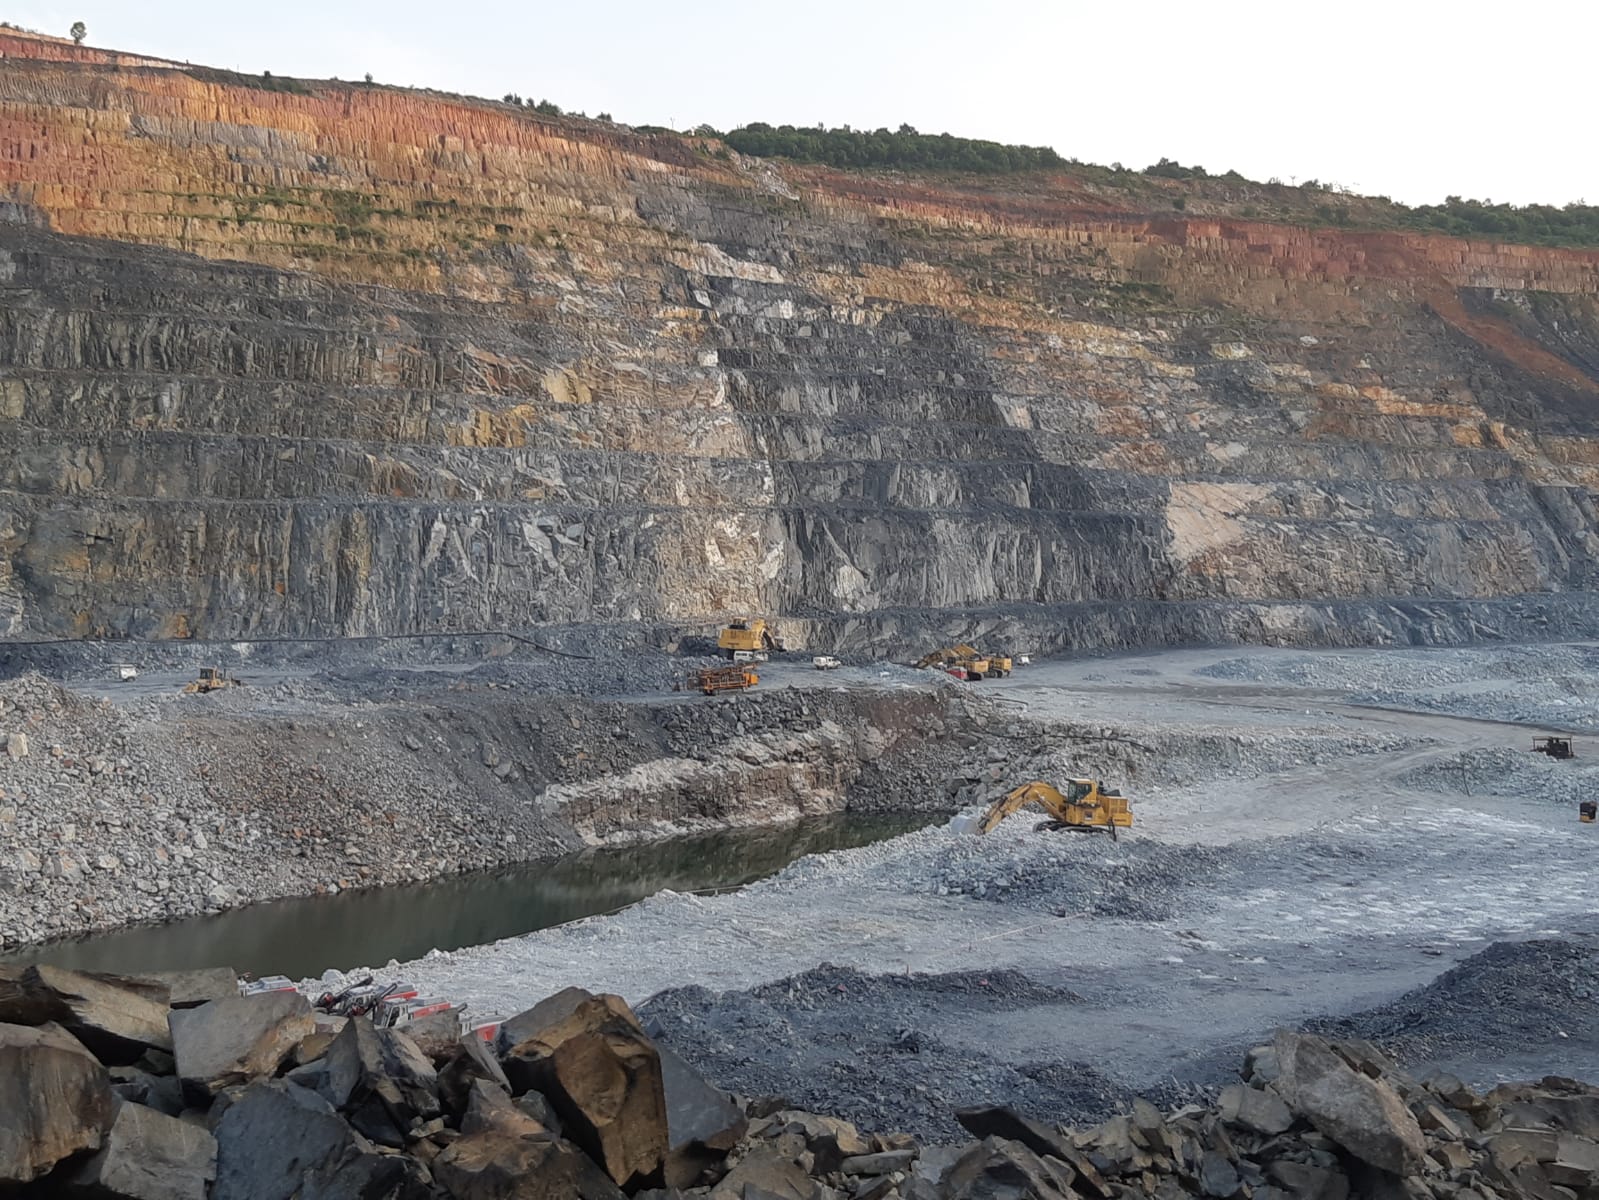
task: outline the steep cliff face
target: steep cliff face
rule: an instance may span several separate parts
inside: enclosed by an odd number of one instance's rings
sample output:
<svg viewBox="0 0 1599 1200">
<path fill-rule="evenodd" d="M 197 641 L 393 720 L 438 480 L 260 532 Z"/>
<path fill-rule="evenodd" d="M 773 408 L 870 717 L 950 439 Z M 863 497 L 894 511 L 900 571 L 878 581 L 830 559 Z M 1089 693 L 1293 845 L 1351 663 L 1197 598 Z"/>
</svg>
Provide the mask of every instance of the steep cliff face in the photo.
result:
<svg viewBox="0 0 1599 1200">
<path fill-rule="evenodd" d="M 784 614 L 818 646 L 888 640 L 927 628 L 1008 630 L 1039 643 L 1238 636 L 1308 637 L 1341 614 L 1401 637 L 1415 599 L 1431 614 L 1527 593 L 1579 594 L 1593 588 L 1599 442 L 1599 254 L 1124 213 L 1068 177 L 1022 192 L 774 167 L 686 141 L 419 93 L 328 83 L 298 95 L 169 67 L 71 57 L 68 46 L 8 38 L 0 71 L 0 615 L 0 636 L 258 637 L 431 631 L 611 620 L 693 625 L 735 611 Z"/>
</svg>

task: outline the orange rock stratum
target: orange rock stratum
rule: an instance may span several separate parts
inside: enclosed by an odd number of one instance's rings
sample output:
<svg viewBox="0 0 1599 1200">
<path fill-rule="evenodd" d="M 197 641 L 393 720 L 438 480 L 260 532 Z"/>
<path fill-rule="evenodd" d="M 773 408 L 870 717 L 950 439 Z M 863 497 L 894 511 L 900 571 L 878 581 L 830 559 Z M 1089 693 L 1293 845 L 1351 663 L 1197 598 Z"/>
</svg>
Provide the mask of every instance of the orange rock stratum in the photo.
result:
<svg viewBox="0 0 1599 1200">
<path fill-rule="evenodd" d="M 5 31 L 0 47 L 0 636 L 258 637 L 486 629 L 604 621 L 697 626 L 736 612 L 775 615 L 815 648 L 892 645 L 961 632 L 1036 647 L 1182 640 L 1421 640 L 1587 628 L 1599 471 L 1599 253 L 1141 212 L 1075 176 L 996 183 L 857 175 L 743 159 L 714 143 L 382 86 L 244 79 Z"/>
</svg>

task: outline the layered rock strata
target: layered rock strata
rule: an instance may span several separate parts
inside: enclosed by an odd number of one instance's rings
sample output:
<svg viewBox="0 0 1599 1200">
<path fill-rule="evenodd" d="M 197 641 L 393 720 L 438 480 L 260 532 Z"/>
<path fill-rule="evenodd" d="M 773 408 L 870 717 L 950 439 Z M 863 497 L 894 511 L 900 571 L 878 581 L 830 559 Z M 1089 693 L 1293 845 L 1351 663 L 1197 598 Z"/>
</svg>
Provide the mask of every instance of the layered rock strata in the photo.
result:
<svg viewBox="0 0 1599 1200">
<path fill-rule="evenodd" d="M 895 630 L 1005 628 L 1040 645 L 1079 642 L 1258 636 L 1310 641 L 1341 625 L 1404 638 L 1436 621 L 1469 637 L 1471 604 L 1591 589 L 1599 470 L 1599 253 L 1126 212 L 1069 175 L 1027 192 L 773 167 L 701 142 L 455 98 L 333 82 L 301 86 L 125 60 L 11 34 L 0 74 L 0 530 L 0 637 L 271 638 L 514 628 L 583 621 L 700 625 L 739 611 L 779 614 L 818 648 L 894 642 Z M 1570 627 L 1571 608 L 1539 603 Z"/>
</svg>

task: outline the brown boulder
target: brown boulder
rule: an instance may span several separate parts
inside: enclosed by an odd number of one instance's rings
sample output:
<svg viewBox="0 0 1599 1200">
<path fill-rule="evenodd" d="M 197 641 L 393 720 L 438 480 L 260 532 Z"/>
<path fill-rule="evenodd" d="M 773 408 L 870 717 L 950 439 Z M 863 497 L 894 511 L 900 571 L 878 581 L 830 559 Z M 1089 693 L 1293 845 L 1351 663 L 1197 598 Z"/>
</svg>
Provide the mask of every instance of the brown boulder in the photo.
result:
<svg viewBox="0 0 1599 1200">
<path fill-rule="evenodd" d="M 60 1161 L 82 1151 L 99 1149 L 112 1120 L 114 1100 L 107 1071 L 75 1038 L 56 1025 L 47 1023 L 36 1027 L 0 1024 L 0 1184 L 25 1184 L 48 1173 Z"/>
<path fill-rule="evenodd" d="M 660 1181 L 669 1141 L 663 1074 L 659 1054 L 624 1001 L 615 995 L 596 995 L 571 987 L 506 1022 L 500 1030 L 504 1069 L 515 1091 L 534 1089 L 546 1095 L 560 1117 L 565 1133 L 622 1187 L 634 1189 Z"/>
<path fill-rule="evenodd" d="M 43 964 L 24 967 L 0 967 L 0 1022 L 31 1026 L 51 1022 L 62 1025 L 107 1064 L 126 1065 L 137 1061 L 148 1048 L 171 1050 L 172 1041 L 168 1023 L 168 991 L 164 986 L 121 976 L 82 972 Z"/>
</svg>

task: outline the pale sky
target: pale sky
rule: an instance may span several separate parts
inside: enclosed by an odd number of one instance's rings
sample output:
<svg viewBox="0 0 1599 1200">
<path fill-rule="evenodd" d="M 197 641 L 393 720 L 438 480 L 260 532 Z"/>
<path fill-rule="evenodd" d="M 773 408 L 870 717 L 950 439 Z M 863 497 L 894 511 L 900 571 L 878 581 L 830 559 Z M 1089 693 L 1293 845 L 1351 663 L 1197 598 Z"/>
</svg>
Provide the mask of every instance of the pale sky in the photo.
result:
<svg viewBox="0 0 1599 1200">
<path fill-rule="evenodd" d="M 1012 0 L 984 5 L 940 0 L 809 0 L 781 5 L 725 0 L 499 3 L 478 0 L 278 0 L 249 4 L 196 0 L 26 0 L 0 4 L 0 19 L 63 36 L 75 19 L 88 24 L 88 43 L 256 73 L 376 80 L 493 97 L 512 92 L 634 124 L 731 127 L 748 122 L 898 127 L 1051 146 L 1069 159 L 1142 168 L 1163 156 L 1257 179 L 1319 180 L 1416 204 L 1453 194 L 1518 203 L 1599 201 L 1599 159 L 1591 151 L 1599 6 L 1585 0 L 1528 0 L 1495 6 L 1403 0 L 1306 4 L 1288 0 L 1146 0 L 1142 3 Z"/>
</svg>

